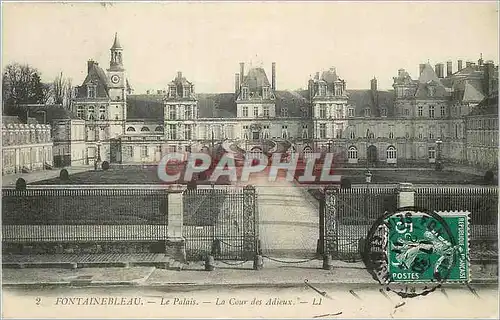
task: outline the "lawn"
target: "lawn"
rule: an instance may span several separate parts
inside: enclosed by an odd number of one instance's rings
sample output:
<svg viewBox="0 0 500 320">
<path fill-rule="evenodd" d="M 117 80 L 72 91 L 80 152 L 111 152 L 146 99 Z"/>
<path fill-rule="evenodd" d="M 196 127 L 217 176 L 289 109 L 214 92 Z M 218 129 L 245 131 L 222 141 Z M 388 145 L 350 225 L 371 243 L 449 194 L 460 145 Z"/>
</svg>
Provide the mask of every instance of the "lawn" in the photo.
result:
<svg viewBox="0 0 500 320">
<path fill-rule="evenodd" d="M 33 184 L 106 184 L 169 184 L 162 181 L 158 176 L 156 166 L 131 166 L 112 166 L 108 171 L 91 171 L 72 174 L 69 181 L 63 181 L 58 178 L 49 179 L 32 183 Z M 480 185 L 485 184 L 483 177 L 474 175 L 449 171 L 419 170 L 408 170 L 376 170 L 372 171 L 372 184 L 386 184 L 408 182 L 419 184 L 471 184 Z M 355 170 L 347 170 L 337 169 L 333 173 L 349 179 L 352 184 L 361 184 L 365 183 L 365 169 Z M 226 175 L 218 179 L 217 184 L 221 184 L 225 185 L 230 184 Z M 200 184 L 210 184 L 210 182 L 202 177 L 198 182 Z M 181 179 L 175 183 L 187 184 L 187 182 Z M 320 172 L 314 174 L 319 181 Z M 302 172 L 297 172 L 295 176 L 300 176 Z M 181 177 L 183 176 L 183 172 L 181 172 Z"/>
</svg>

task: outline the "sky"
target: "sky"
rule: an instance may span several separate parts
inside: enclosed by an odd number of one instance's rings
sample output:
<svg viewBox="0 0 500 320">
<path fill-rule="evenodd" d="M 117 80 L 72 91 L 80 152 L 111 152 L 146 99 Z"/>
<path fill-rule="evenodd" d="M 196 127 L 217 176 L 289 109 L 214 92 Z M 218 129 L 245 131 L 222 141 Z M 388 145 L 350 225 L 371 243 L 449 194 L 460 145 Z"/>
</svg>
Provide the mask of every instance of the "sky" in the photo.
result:
<svg viewBox="0 0 500 320">
<path fill-rule="evenodd" d="M 2 3 L 2 69 L 11 62 L 28 63 L 41 71 L 43 81 L 50 81 L 61 72 L 72 79 L 74 84 L 80 84 L 85 79 L 87 59 L 96 60 L 104 69 L 109 66 L 110 49 L 116 31 L 124 48 L 123 59 L 129 81 L 136 93 L 162 89 L 181 71 L 195 86 L 196 92 L 230 92 L 234 90 L 234 74 L 239 72 L 239 63 L 262 65 L 270 78 L 272 62 L 276 62 L 276 81 L 278 90 L 305 88 L 310 75 L 335 67 L 339 76 L 346 81 L 348 89 L 370 88 L 370 79 L 377 77 L 379 89 L 390 89 L 399 68 L 405 68 L 413 78 L 417 78 L 418 65 L 428 61 L 433 65 L 451 60 L 455 72 L 458 59 L 477 61 L 481 52 L 484 59 L 498 63 L 498 15 L 496 2 L 294 2 L 209 2 L 89 3 Z"/>
</svg>

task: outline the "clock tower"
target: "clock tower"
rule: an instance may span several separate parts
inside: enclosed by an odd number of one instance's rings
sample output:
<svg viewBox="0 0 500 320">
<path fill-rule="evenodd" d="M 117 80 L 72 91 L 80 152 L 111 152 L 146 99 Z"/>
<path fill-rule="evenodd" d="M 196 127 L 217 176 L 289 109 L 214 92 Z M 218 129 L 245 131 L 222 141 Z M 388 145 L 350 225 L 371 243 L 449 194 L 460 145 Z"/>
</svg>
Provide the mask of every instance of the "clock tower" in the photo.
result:
<svg viewBox="0 0 500 320">
<path fill-rule="evenodd" d="M 111 55 L 110 64 L 110 68 L 106 71 L 108 71 L 108 81 L 109 95 L 112 100 L 119 100 L 123 101 L 126 99 L 125 95 L 126 95 L 125 91 L 126 87 L 125 70 L 123 66 L 123 49 L 118 38 L 117 33 L 115 35 L 114 42 L 110 50 Z"/>
</svg>

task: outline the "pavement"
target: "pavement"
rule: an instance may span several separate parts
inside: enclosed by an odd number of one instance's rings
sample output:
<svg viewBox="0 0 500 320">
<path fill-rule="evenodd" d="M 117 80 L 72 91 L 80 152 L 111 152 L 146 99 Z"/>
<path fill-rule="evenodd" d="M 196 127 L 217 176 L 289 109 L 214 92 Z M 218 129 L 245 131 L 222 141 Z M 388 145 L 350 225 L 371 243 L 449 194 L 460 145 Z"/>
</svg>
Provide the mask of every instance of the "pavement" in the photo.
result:
<svg viewBox="0 0 500 320">
<path fill-rule="evenodd" d="M 377 282 L 373 280 L 361 262 L 350 263 L 341 261 L 333 261 L 333 270 L 322 270 L 322 260 L 313 260 L 281 259 L 277 262 L 264 257 L 264 268 L 260 270 L 253 270 L 253 262 L 216 261 L 214 271 L 205 271 L 203 262 L 192 263 L 185 265 L 182 271 L 169 270 L 152 267 L 130 267 L 86 268 L 71 269 L 55 268 L 46 268 L 2 269 L 2 282 L 5 287 L 71 286 L 112 286 L 116 285 L 135 286 L 199 287 L 233 286 L 238 287 L 286 287 L 303 286 L 305 280 L 312 284 L 334 284 L 380 286 Z M 471 265 L 472 284 L 498 284 L 497 266 L 486 269 L 476 265 Z"/>
<path fill-rule="evenodd" d="M 63 168 L 54 168 L 51 170 L 45 170 L 35 171 L 27 173 L 23 173 L 11 174 L 2 176 L 2 187 L 8 187 L 15 186 L 16 182 L 18 178 L 24 178 L 27 184 L 48 179 L 59 177 L 60 172 Z M 64 169 L 66 169 L 70 175 L 72 174 L 94 170 L 94 166 L 73 166 L 69 167 L 65 167 Z"/>
</svg>

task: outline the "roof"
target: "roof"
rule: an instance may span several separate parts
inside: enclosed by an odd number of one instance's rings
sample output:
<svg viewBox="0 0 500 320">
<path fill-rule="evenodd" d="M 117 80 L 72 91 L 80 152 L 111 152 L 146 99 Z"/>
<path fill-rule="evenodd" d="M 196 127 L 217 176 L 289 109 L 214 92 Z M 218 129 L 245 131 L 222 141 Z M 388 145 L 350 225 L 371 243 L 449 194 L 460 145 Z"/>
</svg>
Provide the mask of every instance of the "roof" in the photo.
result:
<svg viewBox="0 0 500 320">
<path fill-rule="evenodd" d="M 97 91 L 96 98 L 109 98 L 108 91 L 108 85 L 109 85 L 106 74 L 103 69 L 99 66 L 97 62 L 93 61 L 88 61 L 88 72 L 86 77 L 81 86 L 77 86 L 77 94 L 76 98 L 87 98 L 87 85 L 92 84 L 97 85 Z"/>
<path fill-rule="evenodd" d="M 56 120 L 65 120 L 67 119 L 82 120 L 76 116 L 72 111 L 65 108 L 61 105 L 41 105 L 39 106 L 35 106 L 29 107 L 29 112 L 30 118 L 35 118 L 39 124 L 44 124 L 44 119 L 47 124 L 51 124 Z"/>
<path fill-rule="evenodd" d="M 308 100 L 303 97 L 299 92 L 293 91 L 276 91 L 276 99 L 275 103 L 276 109 L 276 115 L 280 115 L 282 107 L 288 109 L 288 117 L 302 117 L 302 109 L 306 108 L 309 104 Z"/>
<path fill-rule="evenodd" d="M 321 76 L 321 80 L 323 80 L 328 83 L 332 83 L 338 80 L 340 80 L 339 79 L 336 73 L 336 69 L 333 67 L 326 71 L 323 71 Z"/>
<path fill-rule="evenodd" d="M 485 97 L 486 96 L 482 93 L 481 84 L 476 81 L 467 81 L 465 85 L 465 88 L 462 101 L 465 102 L 477 102 L 482 101 Z"/>
<path fill-rule="evenodd" d="M 123 48 L 120 43 L 116 32 L 115 35 L 113 46 L 112 45 L 111 49 L 123 49 Z"/>
<path fill-rule="evenodd" d="M 268 79 L 264 69 L 261 67 L 254 67 L 250 69 L 249 70 L 246 76 L 244 77 L 242 86 L 246 86 L 249 88 L 249 92 L 257 92 L 261 90 L 263 86 L 269 86 L 270 88 L 270 83 Z"/>
<path fill-rule="evenodd" d="M 394 95 L 393 91 L 377 91 L 373 92 L 370 90 L 348 90 L 347 92 L 349 97 L 348 100 L 348 104 L 355 107 L 355 116 L 364 116 L 364 110 L 368 107 L 371 111 L 371 116 L 377 117 L 381 116 L 381 109 L 386 109 L 387 115 L 389 117 L 394 115 Z"/>
<path fill-rule="evenodd" d="M 469 115 L 471 116 L 488 115 L 493 115 L 494 117 L 498 117 L 498 101 L 499 97 L 498 95 L 498 91 L 492 95 L 484 99 L 471 111 Z"/>
<path fill-rule="evenodd" d="M 163 104 L 164 95 L 148 95 L 143 94 L 139 95 L 127 95 L 127 120 L 140 119 L 163 120 L 164 114 L 163 116 L 164 102 Z"/>
</svg>

